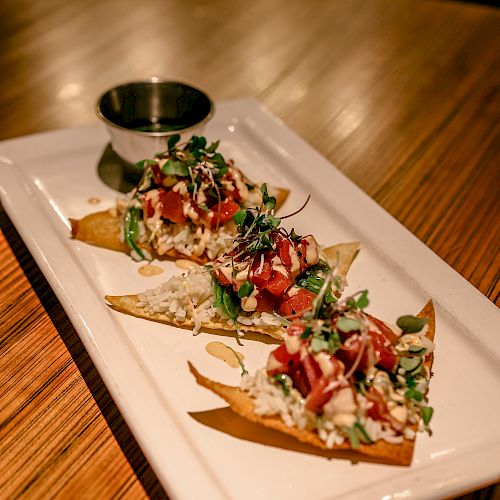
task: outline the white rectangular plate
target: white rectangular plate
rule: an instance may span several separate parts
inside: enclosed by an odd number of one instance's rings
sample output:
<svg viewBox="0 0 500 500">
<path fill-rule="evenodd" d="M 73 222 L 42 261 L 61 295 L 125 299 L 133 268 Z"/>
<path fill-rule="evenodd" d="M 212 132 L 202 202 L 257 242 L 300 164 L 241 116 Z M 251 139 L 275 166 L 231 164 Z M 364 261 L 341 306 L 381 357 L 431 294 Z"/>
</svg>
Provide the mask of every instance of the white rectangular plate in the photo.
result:
<svg viewBox="0 0 500 500">
<path fill-rule="evenodd" d="M 433 436 L 418 434 L 412 466 L 406 468 L 363 462 L 354 464 L 345 459 L 329 459 L 271 431 L 254 434 L 255 429 L 227 411 L 210 411 L 226 406 L 218 397 L 196 385 L 186 366 L 190 359 L 203 374 L 228 384 L 239 385 L 240 373 L 205 352 L 206 343 L 219 339 L 243 353 L 250 373 L 264 364 L 273 345 L 257 340 L 243 340 L 243 346 L 237 346 L 235 338 L 204 334 L 193 336 L 191 332 L 133 318 L 113 311 L 104 304 L 104 294 L 130 294 L 152 287 L 179 271 L 172 262 L 161 263 L 165 273 L 149 279 L 138 274 L 138 264 L 126 256 L 71 240 L 68 219 L 113 206 L 117 193 L 100 180 L 97 166 L 109 140 L 100 125 L 63 130 L 6 141 L 0 144 L 0 194 L 3 205 L 60 300 L 123 415 L 168 493 L 177 498 L 271 498 L 382 497 L 386 498 L 447 496 L 497 480 L 500 476 L 500 355 L 498 309 L 347 179 L 326 160 L 253 100 L 221 103 L 205 132 L 209 140 L 221 139 L 221 151 L 253 178 L 292 190 L 282 213 L 295 211 L 311 192 L 312 202 L 286 226 L 293 224 L 298 233 L 312 233 L 325 245 L 354 240 L 362 241 L 362 250 L 349 275 L 349 290 L 370 289 L 370 311 L 391 322 L 400 314 L 417 312 L 431 296 L 437 305 L 436 354 L 429 403 L 434 407 Z M 103 200 L 96 207 L 88 203 L 91 196 Z"/>
</svg>

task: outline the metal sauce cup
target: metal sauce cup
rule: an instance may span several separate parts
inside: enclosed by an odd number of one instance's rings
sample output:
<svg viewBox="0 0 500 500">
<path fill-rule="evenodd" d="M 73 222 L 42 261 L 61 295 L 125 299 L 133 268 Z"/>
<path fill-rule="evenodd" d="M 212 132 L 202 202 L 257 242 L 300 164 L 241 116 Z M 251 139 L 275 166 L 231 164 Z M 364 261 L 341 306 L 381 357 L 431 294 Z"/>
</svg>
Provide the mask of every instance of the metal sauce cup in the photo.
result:
<svg viewBox="0 0 500 500">
<path fill-rule="evenodd" d="M 153 157 L 156 153 L 166 150 L 168 138 L 175 134 L 181 135 L 181 141 L 189 140 L 192 135 L 201 135 L 205 125 L 213 115 L 214 105 L 206 93 L 189 85 L 180 82 L 164 81 L 156 78 L 150 80 L 126 83 L 112 88 L 99 97 L 96 106 L 97 115 L 106 125 L 110 135 L 112 148 L 121 158 L 130 163 Z"/>
</svg>

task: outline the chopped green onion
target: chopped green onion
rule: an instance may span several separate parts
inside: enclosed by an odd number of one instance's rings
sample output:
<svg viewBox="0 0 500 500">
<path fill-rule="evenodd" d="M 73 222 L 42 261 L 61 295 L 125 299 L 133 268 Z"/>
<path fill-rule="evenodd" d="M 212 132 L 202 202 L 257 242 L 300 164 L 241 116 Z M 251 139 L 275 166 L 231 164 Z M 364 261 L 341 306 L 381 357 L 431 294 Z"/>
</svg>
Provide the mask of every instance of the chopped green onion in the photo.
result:
<svg viewBox="0 0 500 500">
<path fill-rule="evenodd" d="M 419 391 L 418 391 L 413 388 L 408 388 L 410 389 L 407 389 L 404 395 L 406 399 L 413 399 L 416 401 L 422 401 L 423 397 L 423 394 Z"/>
<path fill-rule="evenodd" d="M 348 427 L 346 428 L 348 435 L 349 440 L 353 449 L 358 449 L 360 446 L 360 442 L 356 428 L 354 424 L 352 427 Z"/>
<path fill-rule="evenodd" d="M 273 378 L 281 387 L 285 396 L 288 396 L 290 393 L 290 389 L 287 383 L 287 378 L 285 374 L 275 374 Z"/>
<path fill-rule="evenodd" d="M 358 420 L 354 425 L 354 427 L 359 438 L 363 443 L 368 444 L 372 444 L 374 440 L 372 440 L 363 426 Z"/>
<path fill-rule="evenodd" d="M 141 259 L 146 260 L 145 256 L 141 249 L 137 246 L 136 241 L 139 235 L 138 216 L 139 209 L 135 207 L 130 207 L 127 212 L 125 216 L 124 223 L 124 237 L 125 241 L 130 248 L 137 253 L 137 254 Z"/>
<path fill-rule="evenodd" d="M 254 285 L 248 280 L 243 283 L 243 284 L 238 291 L 238 297 L 242 298 L 250 295 L 254 289 Z"/>
</svg>

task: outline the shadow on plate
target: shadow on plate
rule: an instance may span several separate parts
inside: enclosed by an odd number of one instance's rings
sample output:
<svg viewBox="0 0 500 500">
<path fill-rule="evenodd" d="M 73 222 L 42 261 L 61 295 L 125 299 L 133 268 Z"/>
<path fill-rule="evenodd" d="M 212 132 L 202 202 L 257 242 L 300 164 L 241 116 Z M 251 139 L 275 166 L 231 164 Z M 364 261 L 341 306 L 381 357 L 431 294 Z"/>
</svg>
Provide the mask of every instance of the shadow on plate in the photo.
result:
<svg viewBox="0 0 500 500">
<path fill-rule="evenodd" d="M 353 451 L 343 450 L 323 450 L 307 444 L 298 441 L 287 435 L 273 429 L 267 428 L 247 420 L 235 413 L 228 407 L 198 412 L 188 412 L 191 417 L 198 422 L 206 426 L 230 435 L 236 438 L 282 449 L 332 459 L 349 460 L 353 465 L 361 462 L 368 463 L 393 465 L 400 466 L 387 461 L 367 456 L 362 456 Z"/>
<path fill-rule="evenodd" d="M 122 159 L 116 154 L 108 143 L 104 150 L 98 163 L 97 169 L 100 179 L 107 185 L 113 189 L 122 193 L 128 193 L 136 186 L 140 179 L 141 175 L 133 164 L 129 163 Z"/>
</svg>

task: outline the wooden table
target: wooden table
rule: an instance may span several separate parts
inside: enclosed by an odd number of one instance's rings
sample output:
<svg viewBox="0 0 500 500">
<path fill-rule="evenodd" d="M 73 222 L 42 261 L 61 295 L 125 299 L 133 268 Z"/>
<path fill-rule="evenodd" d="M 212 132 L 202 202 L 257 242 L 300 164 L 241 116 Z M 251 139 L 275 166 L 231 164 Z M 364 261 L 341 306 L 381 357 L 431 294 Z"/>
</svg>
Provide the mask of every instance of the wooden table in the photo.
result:
<svg viewBox="0 0 500 500">
<path fill-rule="evenodd" d="M 155 75 L 190 82 L 208 91 L 215 100 L 254 96 L 318 150 L 486 296 L 498 305 L 500 287 L 498 279 L 500 101 L 498 97 L 500 70 L 500 11 L 490 7 L 445 1 L 377 0 L 317 0 L 191 1 L 45 0 L 3 0 L 0 6 L 0 108 L 3 112 L 0 139 L 95 122 L 93 103 L 100 93 L 116 83 Z M 62 308 L 5 213 L 0 210 L 0 498 L 49 496 L 98 498 L 162 496 L 166 495 L 119 413 Z"/>
</svg>

